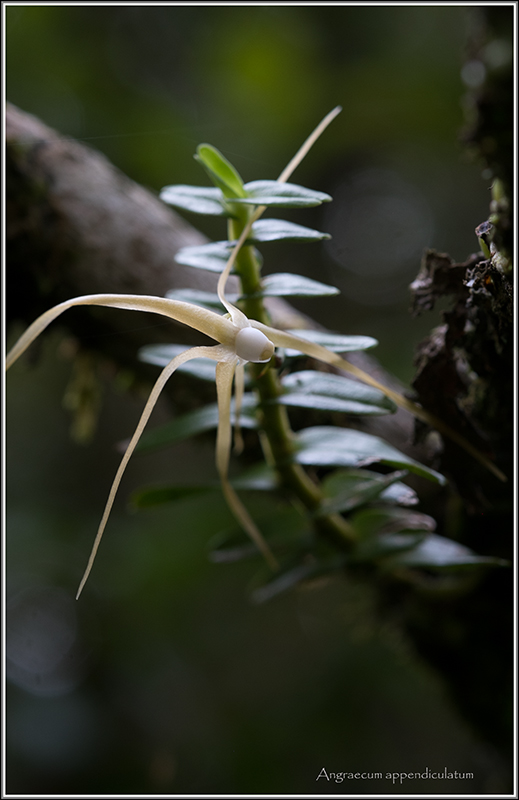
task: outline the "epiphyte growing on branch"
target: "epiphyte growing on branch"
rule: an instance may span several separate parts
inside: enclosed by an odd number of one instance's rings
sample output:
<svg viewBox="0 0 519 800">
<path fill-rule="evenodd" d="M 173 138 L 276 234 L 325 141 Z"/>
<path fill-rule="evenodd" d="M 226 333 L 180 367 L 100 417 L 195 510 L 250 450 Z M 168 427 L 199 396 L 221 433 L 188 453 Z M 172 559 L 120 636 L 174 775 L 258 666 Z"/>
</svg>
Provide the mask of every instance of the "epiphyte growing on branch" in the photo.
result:
<svg viewBox="0 0 519 800">
<path fill-rule="evenodd" d="M 194 347 L 173 356 L 164 367 L 151 392 L 136 429 L 129 443 L 113 482 L 88 563 L 77 593 L 78 598 L 89 575 L 124 472 L 163 389 L 175 370 L 193 359 L 208 358 L 216 363 L 216 383 L 218 407 L 218 420 L 216 446 L 216 464 L 223 492 L 231 511 L 273 569 L 278 568 L 277 559 L 233 489 L 228 477 L 232 441 L 231 406 L 233 386 L 235 381 L 235 413 L 238 420 L 244 392 L 244 364 L 250 362 L 268 365 L 276 347 L 294 350 L 348 372 L 376 389 L 392 402 L 449 435 L 497 474 L 496 468 L 460 437 L 406 398 L 387 388 L 331 350 L 307 338 L 273 328 L 264 321 L 248 316 L 227 298 L 225 292 L 226 282 L 241 252 L 250 249 L 255 237 L 283 237 L 291 223 L 282 223 L 273 219 L 273 225 L 254 226 L 268 206 L 314 206 L 331 199 L 328 195 L 287 183 L 289 177 L 324 130 L 340 111 L 339 106 L 323 119 L 276 181 L 257 181 L 244 185 L 234 168 L 212 146 L 201 145 L 196 156 L 215 183 L 215 188 L 185 191 L 194 187 L 166 187 L 162 198 L 178 206 L 207 213 L 223 214 L 228 217 L 232 248 L 227 261 L 223 263 L 217 289 L 218 300 L 228 313 L 223 315 L 200 305 L 168 297 L 109 294 L 86 295 L 68 300 L 45 312 L 26 330 L 7 356 L 6 368 L 10 367 L 50 323 L 65 311 L 76 306 L 93 305 L 156 313 L 196 329 L 216 341 L 215 345 Z M 315 508 L 321 501 L 318 491 L 308 479 L 297 474 L 308 505 Z M 346 540 L 353 537 L 352 529 L 342 517 L 333 513 L 328 520 Z M 247 274 L 241 276 L 246 295 L 253 303 L 257 286 L 247 287 Z M 299 226 L 291 228 L 301 228 L 303 240 L 326 237 Z M 429 470 L 422 468 L 441 483 L 443 478 Z M 208 246 L 208 259 L 214 258 L 214 247 Z"/>
</svg>

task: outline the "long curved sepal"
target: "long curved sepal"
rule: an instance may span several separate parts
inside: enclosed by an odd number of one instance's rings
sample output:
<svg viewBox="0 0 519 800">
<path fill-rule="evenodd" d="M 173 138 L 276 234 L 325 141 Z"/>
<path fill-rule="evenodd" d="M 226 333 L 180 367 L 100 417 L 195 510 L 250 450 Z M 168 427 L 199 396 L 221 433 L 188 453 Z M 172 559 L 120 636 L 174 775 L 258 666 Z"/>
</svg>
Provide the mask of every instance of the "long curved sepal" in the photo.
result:
<svg viewBox="0 0 519 800">
<path fill-rule="evenodd" d="M 448 437 L 461 447 L 490 471 L 501 481 L 506 482 L 507 478 L 501 470 L 461 435 L 430 413 L 399 393 L 387 387 L 362 370 L 336 354 L 317 344 L 301 338 L 287 332 L 275 329 L 254 320 L 250 320 L 250 324 L 263 332 L 277 346 L 295 349 L 307 355 L 346 371 L 352 374 L 364 382 L 378 389 L 391 399 L 399 406 L 437 430 L 443 435 Z"/>
<path fill-rule="evenodd" d="M 223 493 L 229 507 L 237 520 L 263 555 L 270 567 L 276 571 L 279 567 L 277 560 L 257 527 L 228 480 L 228 472 L 232 435 L 230 413 L 233 379 L 238 361 L 238 358 L 228 362 L 220 360 L 216 367 L 216 379 L 219 419 L 217 434 L 216 455 L 216 464 L 220 479 Z"/>
<path fill-rule="evenodd" d="M 76 597 L 78 599 L 91 571 L 121 480 L 125 470 L 160 395 L 168 380 L 180 365 L 192 359 L 200 357 L 210 358 L 217 361 L 221 356 L 222 346 L 217 345 L 210 347 L 204 346 L 192 348 L 181 353 L 171 360 L 161 373 L 150 394 L 136 429 L 126 450 L 113 482 L 93 546 L 85 572 L 80 583 Z"/>
<path fill-rule="evenodd" d="M 48 310 L 30 325 L 6 356 L 6 370 L 10 367 L 48 326 L 53 321 L 65 311 L 76 306 L 88 305 L 101 306 L 155 313 L 185 324 L 209 336 L 224 345 L 233 346 L 236 333 L 236 328 L 230 320 L 210 310 L 181 301 L 151 296 L 108 294 L 95 294 L 72 298 Z"/>
</svg>

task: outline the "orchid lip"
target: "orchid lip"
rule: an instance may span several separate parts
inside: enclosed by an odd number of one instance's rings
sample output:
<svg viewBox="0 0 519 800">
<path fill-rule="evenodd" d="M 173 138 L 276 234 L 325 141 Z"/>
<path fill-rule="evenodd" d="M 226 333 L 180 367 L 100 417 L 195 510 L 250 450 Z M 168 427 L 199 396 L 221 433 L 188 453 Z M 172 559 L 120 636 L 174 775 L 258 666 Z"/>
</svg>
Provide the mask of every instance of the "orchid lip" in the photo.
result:
<svg viewBox="0 0 519 800">
<path fill-rule="evenodd" d="M 255 363 L 264 363 L 270 360 L 274 352 L 274 345 L 263 332 L 256 328 L 249 325 L 240 329 L 236 335 L 235 346 L 236 355 L 241 359 Z"/>
</svg>

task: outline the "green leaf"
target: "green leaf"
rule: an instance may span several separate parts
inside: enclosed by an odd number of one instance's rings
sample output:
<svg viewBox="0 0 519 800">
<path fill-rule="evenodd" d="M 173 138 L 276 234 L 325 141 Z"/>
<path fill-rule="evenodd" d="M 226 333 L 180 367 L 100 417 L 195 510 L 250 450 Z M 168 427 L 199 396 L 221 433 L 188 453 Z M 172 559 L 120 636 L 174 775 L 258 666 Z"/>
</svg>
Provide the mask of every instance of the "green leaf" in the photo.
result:
<svg viewBox="0 0 519 800">
<path fill-rule="evenodd" d="M 354 551 L 351 561 L 355 563 L 374 561 L 399 553 L 411 550 L 422 542 L 426 534 L 423 532 L 408 532 L 406 533 L 398 533 L 380 534 L 360 541 Z"/>
<path fill-rule="evenodd" d="M 246 197 L 242 179 L 231 163 L 215 148 L 208 144 L 202 144 L 197 147 L 195 158 L 204 168 L 214 183 L 223 193 L 226 198 L 231 199 Z"/>
<path fill-rule="evenodd" d="M 355 335 L 349 336 L 320 331 L 303 329 L 294 329 L 289 331 L 290 333 L 308 341 L 321 345 L 333 352 L 341 353 L 364 350 L 372 348 L 378 345 L 378 341 L 372 337 Z M 300 351 L 290 349 L 286 348 L 285 352 L 287 356 L 299 355 Z"/>
<path fill-rule="evenodd" d="M 216 272 L 222 272 L 230 256 L 232 249 L 232 245 L 226 241 L 218 241 L 199 246 L 192 246 L 181 248 L 175 255 L 175 261 L 180 264 L 208 270 Z"/>
<path fill-rule="evenodd" d="M 333 199 L 327 194 L 289 183 L 281 183 L 271 180 L 260 180 L 245 184 L 244 189 L 247 194 L 232 202 L 256 205 L 261 205 L 277 207 L 310 207 L 319 205 L 324 202 L 328 202 Z"/>
<path fill-rule="evenodd" d="M 401 508 L 375 508 L 365 508 L 354 513 L 350 520 L 359 540 L 363 540 L 372 537 L 377 534 L 388 533 L 401 533 L 405 531 L 421 531 L 430 532 L 435 530 L 436 522 L 433 518 L 425 514 Z"/>
<path fill-rule="evenodd" d="M 226 241 L 218 241 L 199 246 L 193 246 L 182 248 L 175 254 L 175 261 L 180 264 L 184 265 L 216 272 L 222 272 L 225 267 L 233 248 L 233 243 Z M 263 264 L 263 259 L 258 250 L 254 247 L 254 254 L 260 266 Z M 234 275 L 234 269 L 230 272 Z"/>
<path fill-rule="evenodd" d="M 200 187 L 181 185 L 165 186 L 161 191 L 159 196 L 162 201 L 177 208 L 204 215 L 231 216 L 229 209 L 225 206 L 221 192 L 218 188 L 210 187 Z"/>
<path fill-rule="evenodd" d="M 262 281 L 262 290 L 247 297 L 281 296 L 329 296 L 338 294 L 339 290 L 334 287 L 291 273 L 278 273 L 264 277 Z M 183 300 L 215 310 L 224 311 L 216 294 L 190 289 L 178 289 L 167 293 L 167 297 Z M 215 255 L 195 254 L 186 258 L 182 257 L 181 263 L 199 267 L 216 271 L 222 271 L 228 259 L 228 254 L 224 259 L 216 252 Z M 239 299 L 239 295 L 226 295 L 231 302 L 235 302 Z"/>
<path fill-rule="evenodd" d="M 262 281 L 262 291 L 257 295 L 266 296 L 332 296 L 340 293 L 339 289 L 310 279 L 303 276 L 290 273 L 276 273 L 266 276 Z"/>
<path fill-rule="evenodd" d="M 395 504 L 405 506 L 413 506 L 419 503 L 419 499 L 415 491 L 404 483 L 397 482 L 392 484 L 380 494 L 380 499 L 387 504 Z"/>
<path fill-rule="evenodd" d="M 137 509 L 150 507 L 156 505 L 175 502 L 196 495 L 222 489 L 220 481 L 216 480 L 204 485 L 169 485 L 146 487 L 138 490 L 132 494 L 131 501 L 132 506 Z M 238 490 L 259 491 L 272 491 L 278 487 L 278 480 L 277 473 L 263 462 L 246 470 L 238 477 L 231 480 L 231 484 Z M 253 544 L 254 550 L 258 550 Z M 250 543 L 248 537 L 246 541 Z"/>
<path fill-rule="evenodd" d="M 400 508 L 364 507 L 353 514 L 349 520 L 357 536 L 357 542 L 351 557 L 352 563 L 374 561 L 393 553 L 410 550 L 418 545 L 436 526 L 435 520 L 427 515 Z"/>
<path fill-rule="evenodd" d="M 359 466 L 377 462 L 390 465 L 399 469 L 405 469 L 442 485 L 446 483 L 444 476 L 410 458 L 378 437 L 360 431 L 329 426 L 319 426 L 306 429 L 297 434 L 296 461 L 302 464 L 318 466 Z"/>
<path fill-rule="evenodd" d="M 154 449 L 179 442 L 198 434 L 218 427 L 218 407 L 216 403 L 182 415 L 168 423 L 144 433 L 136 448 L 137 452 L 147 452 Z M 254 413 L 256 405 L 256 397 L 251 393 L 246 393 L 243 397 L 240 419 L 241 428 L 257 428 L 257 423 Z M 234 425 L 235 419 L 234 413 L 231 413 L 231 421 Z"/>
<path fill-rule="evenodd" d="M 329 234 L 320 232 L 288 221 L 275 219 L 261 219 L 253 224 L 250 238 L 246 241 L 256 243 L 283 240 L 289 240 L 305 242 L 317 241 L 332 238 Z"/>
<path fill-rule="evenodd" d="M 327 498 L 320 504 L 319 513 L 324 514 L 346 512 L 379 498 L 387 501 L 387 492 L 396 485 L 407 489 L 416 497 L 415 493 L 399 481 L 408 474 L 406 470 L 394 472 L 388 475 L 382 475 L 364 470 L 337 470 L 323 480 L 322 489 Z M 403 492 L 403 497 L 408 500 L 410 496 Z"/>
<path fill-rule="evenodd" d="M 393 565 L 441 570 L 445 569 L 476 566 L 509 566 L 509 562 L 503 559 L 478 555 L 467 547 L 457 542 L 435 534 L 430 534 L 413 549 L 393 557 L 387 562 Z"/>
<path fill-rule="evenodd" d="M 174 357 L 186 350 L 190 349 L 191 346 L 171 344 L 158 344 L 141 347 L 138 352 L 138 356 L 141 361 L 161 367 L 165 367 Z M 208 358 L 201 357 L 182 364 L 178 367 L 178 371 L 188 373 L 197 378 L 215 383 L 215 376 L 216 362 Z"/>
<path fill-rule="evenodd" d="M 380 415 L 396 411 L 396 405 L 380 391 L 342 376 L 309 370 L 305 370 L 287 375 L 281 379 L 284 393 L 277 401 L 284 405 L 303 407 L 354 414 Z"/>
</svg>

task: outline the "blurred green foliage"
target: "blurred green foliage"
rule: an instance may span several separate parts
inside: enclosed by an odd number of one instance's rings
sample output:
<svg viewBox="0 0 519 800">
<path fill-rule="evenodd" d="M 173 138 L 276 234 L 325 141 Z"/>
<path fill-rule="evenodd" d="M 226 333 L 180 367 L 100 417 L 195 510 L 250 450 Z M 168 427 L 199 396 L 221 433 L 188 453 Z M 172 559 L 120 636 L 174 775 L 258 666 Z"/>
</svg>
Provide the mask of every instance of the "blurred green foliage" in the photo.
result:
<svg viewBox="0 0 519 800">
<path fill-rule="evenodd" d="M 333 785 L 315 780 L 320 771 L 424 771 L 424 767 L 474 772 L 474 779 L 449 785 L 415 780 L 404 787 L 411 792 L 500 792 L 494 757 L 475 741 L 450 708 L 435 677 L 412 657 L 396 631 L 378 624 L 369 590 L 339 580 L 253 607 L 245 600 L 248 564 L 214 565 L 207 560 L 206 544 L 233 521 L 218 492 L 130 516 L 123 503 L 132 488 L 157 481 L 214 475 L 212 437 L 133 461 L 87 590 L 71 614 L 67 598 L 73 597 L 119 455 L 113 447 L 133 430 L 143 399 L 119 395 L 105 378 L 105 404 L 97 439 L 87 450 L 71 443 L 61 405 L 69 374 L 56 335 L 48 339 L 36 368 L 18 364 L 8 379 L 8 602 L 17 657 L 8 663 L 8 792 L 63 794 L 90 793 L 400 793 L 402 788 L 387 781 Z M 332 194 L 367 169 L 388 171 L 426 205 L 433 221 L 423 248 L 433 246 L 461 259 L 477 247 L 473 228 L 487 216 L 488 188 L 475 167 L 462 162 L 457 138 L 462 122 L 460 64 L 472 8 L 451 6 L 24 6 L 6 7 L 6 98 L 61 131 L 101 150 L 127 175 L 156 191 L 168 183 L 200 183 L 200 170 L 192 156 L 199 141 L 210 141 L 232 160 L 245 180 L 276 176 L 317 121 L 337 103 L 345 110 L 297 174 L 297 181 Z M 407 318 L 407 284 L 418 271 L 420 250 L 396 271 L 369 279 L 402 286 L 386 303 L 348 295 L 352 275 L 324 247 L 275 244 L 267 271 L 301 272 L 344 289 L 342 297 L 293 302 L 340 333 L 376 336 L 383 365 L 409 379 L 414 344 L 436 320 L 431 313 L 418 323 Z M 368 204 L 356 251 L 369 250 L 378 233 Z M 29 620 L 41 614 L 42 648 L 20 645 Z M 247 506 L 259 520 L 277 512 L 271 501 L 251 493 Z M 329 231 L 321 210 L 299 222 Z M 219 221 L 203 221 L 207 235 L 219 239 Z M 68 650 L 58 636 L 62 627 L 72 639 Z M 163 405 L 154 414 L 154 422 L 168 419 Z"/>
</svg>

